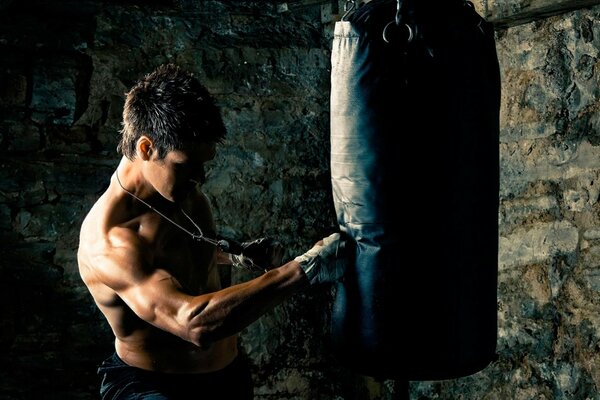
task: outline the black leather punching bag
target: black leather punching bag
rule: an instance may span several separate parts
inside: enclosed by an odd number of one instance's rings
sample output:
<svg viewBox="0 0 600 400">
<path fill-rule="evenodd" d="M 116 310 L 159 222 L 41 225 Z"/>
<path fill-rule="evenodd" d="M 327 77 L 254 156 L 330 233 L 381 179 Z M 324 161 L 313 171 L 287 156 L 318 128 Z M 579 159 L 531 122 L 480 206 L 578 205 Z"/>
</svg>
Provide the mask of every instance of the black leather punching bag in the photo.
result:
<svg viewBox="0 0 600 400">
<path fill-rule="evenodd" d="M 334 201 L 340 229 L 347 234 L 349 247 L 349 271 L 337 288 L 332 319 L 333 343 L 339 358 L 348 366 L 360 373 L 382 379 L 425 380 L 451 379 L 472 374 L 484 368 L 496 357 L 497 319 L 496 303 L 498 230 L 500 75 L 492 26 L 480 17 L 470 3 L 460 0 L 373 0 L 351 12 L 336 24 L 332 50 L 331 97 L 331 170 Z"/>
</svg>

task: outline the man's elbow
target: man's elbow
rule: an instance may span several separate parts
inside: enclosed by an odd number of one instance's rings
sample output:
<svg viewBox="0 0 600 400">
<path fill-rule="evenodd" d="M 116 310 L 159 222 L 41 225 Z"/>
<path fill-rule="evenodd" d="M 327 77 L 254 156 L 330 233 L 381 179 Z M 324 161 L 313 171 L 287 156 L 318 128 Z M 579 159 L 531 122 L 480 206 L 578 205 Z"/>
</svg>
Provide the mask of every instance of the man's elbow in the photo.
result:
<svg viewBox="0 0 600 400">
<path fill-rule="evenodd" d="M 188 340 L 193 344 L 204 350 L 208 349 L 215 341 L 210 337 L 212 336 L 210 330 L 203 326 L 198 326 L 190 329 L 188 335 Z"/>
<path fill-rule="evenodd" d="M 204 313 L 206 309 L 207 304 L 202 304 L 204 305 L 194 307 L 190 310 L 184 313 L 185 317 L 185 324 L 187 328 L 186 340 L 203 349 L 209 348 L 214 341 L 214 327 L 207 323 Z"/>
</svg>

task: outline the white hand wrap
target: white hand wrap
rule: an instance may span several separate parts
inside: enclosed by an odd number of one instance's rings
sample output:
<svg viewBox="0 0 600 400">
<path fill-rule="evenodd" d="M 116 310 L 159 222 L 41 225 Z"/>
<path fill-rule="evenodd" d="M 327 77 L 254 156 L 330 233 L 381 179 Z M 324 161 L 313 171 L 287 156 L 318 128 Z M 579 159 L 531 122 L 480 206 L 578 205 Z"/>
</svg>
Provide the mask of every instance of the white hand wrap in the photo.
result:
<svg viewBox="0 0 600 400">
<path fill-rule="evenodd" d="M 345 265 L 344 259 L 338 258 L 338 250 L 342 241 L 339 233 L 335 233 L 323 239 L 323 245 L 316 245 L 305 253 L 293 259 L 298 262 L 305 273 L 311 285 L 329 282 L 334 282 L 340 279 L 344 273 Z"/>
</svg>

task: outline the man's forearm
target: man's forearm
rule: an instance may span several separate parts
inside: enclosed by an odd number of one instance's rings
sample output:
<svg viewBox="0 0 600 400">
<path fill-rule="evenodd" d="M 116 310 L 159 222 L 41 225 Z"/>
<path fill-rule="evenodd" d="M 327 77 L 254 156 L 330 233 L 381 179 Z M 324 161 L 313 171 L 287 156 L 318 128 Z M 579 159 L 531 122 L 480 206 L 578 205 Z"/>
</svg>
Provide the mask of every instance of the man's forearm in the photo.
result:
<svg viewBox="0 0 600 400">
<path fill-rule="evenodd" d="M 265 313 L 308 284 L 306 276 L 296 261 L 292 261 L 278 268 L 271 270 L 256 278 L 207 295 L 197 296 L 198 300 L 189 316 L 189 340 L 201 347 L 207 347 L 212 343 L 240 331 Z"/>
</svg>

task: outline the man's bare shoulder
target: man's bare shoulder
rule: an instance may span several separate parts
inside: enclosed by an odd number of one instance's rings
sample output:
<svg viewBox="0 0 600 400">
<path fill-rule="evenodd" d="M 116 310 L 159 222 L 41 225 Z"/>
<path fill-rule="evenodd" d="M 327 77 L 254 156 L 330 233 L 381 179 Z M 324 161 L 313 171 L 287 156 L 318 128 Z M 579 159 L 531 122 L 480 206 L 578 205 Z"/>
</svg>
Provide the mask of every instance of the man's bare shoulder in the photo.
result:
<svg viewBox="0 0 600 400">
<path fill-rule="evenodd" d="M 107 285 L 114 288 L 120 285 L 118 277 L 137 275 L 147 263 L 146 257 L 149 253 L 145 250 L 144 242 L 138 233 L 139 223 L 134 220 L 128 221 L 120 221 L 114 217 L 114 210 L 101 198 L 92 208 L 84 220 L 81 227 L 78 254 L 78 260 L 80 272 L 84 281 L 98 280 Z"/>
</svg>

